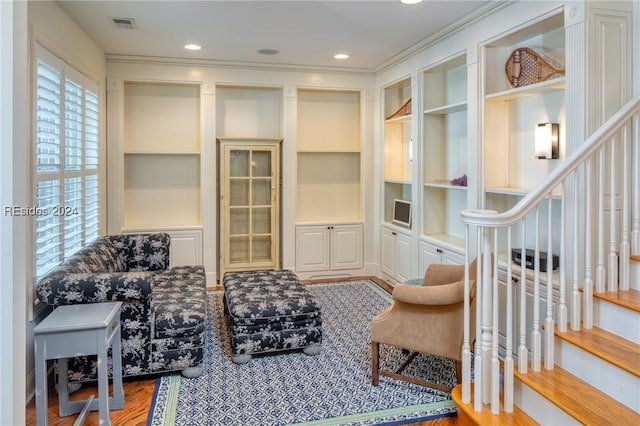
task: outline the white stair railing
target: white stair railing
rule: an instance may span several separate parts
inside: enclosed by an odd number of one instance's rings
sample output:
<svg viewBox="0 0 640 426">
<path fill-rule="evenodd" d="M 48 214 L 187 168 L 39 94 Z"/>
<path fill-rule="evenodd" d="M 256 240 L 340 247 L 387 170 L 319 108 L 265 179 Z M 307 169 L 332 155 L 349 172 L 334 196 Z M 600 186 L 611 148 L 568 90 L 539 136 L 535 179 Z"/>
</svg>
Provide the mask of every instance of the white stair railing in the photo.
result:
<svg viewBox="0 0 640 426">
<path fill-rule="evenodd" d="M 526 374 L 528 370 L 554 369 L 554 329 L 565 332 L 569 323 L 574 330 L 593 326 L 593 292 L 617 289 L 629 289 L 630 254 L 640 255 L 640 98 L 635 98 L 623 107 L 546 177 L 544 181 L 507 212 L 479 210 L 465 210 L 461 214 L 466 227 L 465 318 L 465 333 L 463 345 L 462 399 L 465 404 L 471 402 L 472 355 L 475 385 L 473 395 L 474 410 L 481 411 L 484 404 L 490 404 L 492 413 L 497 414 L 500 409 L 499 394 L 503 387 L 503 409 L 508 412 L 513 411 L 514 367 L 514 354 L 517 358 L 519 373 Z M 474 229 L 477 234 L 477 252 L 480 262 L 476 277 L 469 277 L 468 265 L 470 260 L 469 238 Z M 505 344 L 503 383 L 500 382 L 500 368 L 498 332 L 501 309 L 505 314 L 504 334 Z M 470 300 L 470 280 L 476 279 L 476 315 L 472 318 Z M 520 248 L 523 267 L 513 267 L 512 248 Z M 526 250 L 533 248 L 533 264 L 525 268 Z M 506 301 L 501 304 L 498 292 L 501 284 L 505 287 Z M 475 326 L 476 346 L 471 351 L 470 332 Z M 554 271 L 553 252 L 559 256 L 559 267 Z M 545 264 L 541 263 L 541 252 L 548 252 Z M 515 329 L 513 322 L 516 316 L 520 325 Z M 541 304 L 546 302 L 546 309 L 541 313 Z"/>
</svg>

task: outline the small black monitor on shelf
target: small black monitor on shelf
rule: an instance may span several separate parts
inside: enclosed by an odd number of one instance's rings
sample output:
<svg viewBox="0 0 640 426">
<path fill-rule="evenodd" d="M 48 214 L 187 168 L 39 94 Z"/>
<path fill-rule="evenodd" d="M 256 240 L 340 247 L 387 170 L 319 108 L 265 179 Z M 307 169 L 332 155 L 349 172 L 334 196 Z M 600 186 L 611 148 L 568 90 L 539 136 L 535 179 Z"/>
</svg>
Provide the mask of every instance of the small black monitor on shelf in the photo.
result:
<svg viewBox="0 0 640 426">
<path fill-rule="evenodd" d="M 512 251 L 512 259 L 514 264 L 519 265 L 524 264 L 527 269 L 534 269 L 535 257 L 535 250 L 531 249 L 526 249 L 525 258 L 523 262 L 522 255 L 522 250 L 513 248 Z M 539 254 L 540 258 L 539 263 L 539 268 L 540 272 L 547 272 L 547 253 L 540 250 Z M 556 255 L 552 255 L 552 269 L 554 270 L 559 267 L 559 257 Z"/>
<path fill-rule="evenodd" d="M 393 223 L 399 225 L 411 228 L 411 202 L 409 201 L 398 199 L 394 199 L 393 210 Z"/>
</svg>

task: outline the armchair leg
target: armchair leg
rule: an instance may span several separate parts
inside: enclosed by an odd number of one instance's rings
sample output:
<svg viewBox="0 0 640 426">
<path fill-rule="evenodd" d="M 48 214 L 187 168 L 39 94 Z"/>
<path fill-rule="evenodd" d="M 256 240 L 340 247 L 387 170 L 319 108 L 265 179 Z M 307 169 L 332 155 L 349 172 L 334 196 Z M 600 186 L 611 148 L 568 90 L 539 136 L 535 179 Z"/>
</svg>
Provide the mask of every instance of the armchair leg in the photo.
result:
<svg viewBox="0 0 640 426">
<path fill-rule="evenodd" d="M 379 343 L 372 341 L 371 346 L 372 361 L 371 362 L 372 369 L 371 376 L 372 385 L 376 387 L 379 383 Z"/>
</svg>

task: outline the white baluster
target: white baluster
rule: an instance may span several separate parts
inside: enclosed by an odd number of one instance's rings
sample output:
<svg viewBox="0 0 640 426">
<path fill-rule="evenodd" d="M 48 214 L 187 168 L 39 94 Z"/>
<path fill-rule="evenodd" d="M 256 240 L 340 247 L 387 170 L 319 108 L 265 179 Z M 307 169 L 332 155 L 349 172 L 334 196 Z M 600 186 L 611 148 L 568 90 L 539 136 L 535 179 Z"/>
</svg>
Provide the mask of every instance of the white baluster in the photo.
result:
<svg viewBox="0 0 640 426">
<path fill-rule="evenodd" d="M 548 213 L 547 236 L 548 241 L 547 248 L 547 281 L 546 285 L 547 291 L 546 297 L 547 305 L 545 323 L 545 352 L 544 363 L 545 369 L 549 370 L 553 369 L 554 363 L 554 337 L 555 325 L 553 317 L 553 232 L 552 209 L 552 193 L 550 192 L 548 196 Z"/>
<path fill-rule="evenodd" d="M 585 277 L 583 285 L 583 302 L 584 304 L 583 327 L 590 330 L 593 326 L 593 290 L 592 267 L 592 244 L 593 216 L 592 211 L 593 207 L 591 202 L 593 189 L 593 172 L 592 174 L 593 159 L 588 159 L 585 164 L 586 178 L 585 176 L 586 191 L 585 208 L 582 210 L 585 211 L 585 230 L 584 234 L 585 242 Z"/>
<path fill-rule="evenodd" d="M 506 351 L 504 361 L 503 383 L 504 411 L 509 412 L 513 412 L 514 389 L 513 376 L 514 363 L 513 356 L 513 329 L 512 325 L 513 321 L 513 288 L 512 265 L 512 257 L 511 253 L 512 243 L 511 241 L 512 229 L 511 225 L 507 230 L 507 253 L 508 257 L 507 268 L 506 295 L 506 323 L 505 327 L 506 339 Z"/>
<path fill-rule="evenodd" d="M 499 338 L 498 334 L 499 324 L 499 310 L 500 306 L 499 301 L 497 261 L 492 262 L 489 258 L 490 263 L 492 280 L 492 308 L 493 313 L 492 320 L 492 345 L 491 368 L 491 410 L 492 414 L 498 414 L 500 410 L 500 364 L 498 346 Z M 493 230 L 493 252 L 497 257 L 498 251 L 498 227 Z"/>
<path fill-rule="evenodd" d="M 540 220 L 540 206 L 538 203 L 535 208 L 535 243 L 534 266 L 534 284 L 533 307 L 533 326 L 531 336 L 531 367 L 534 372 L 540 371 L 541 365 L 541 344 L 540 321 L 540 250 L 539 246 Z"/>
<path fill-rule="evenodd" d="M 519 310 L 520 314 L 519 323 L 519 335 L 518 358 L 518 371 L 522 374 L 526 374 L 528 369 L 528 352 L 526 340 L 527 327 L 526 320 L 526 289 L 527 285 L 525 264 L 526 258 L 524 257 L 526 253 L 526 219 L 522 219 L 522 227 L 521 268 L 520 289 Z"/>
<path fill-rule="evenodd" d="M 482 333 L 482 311 L 484 310 L 483 303 L 483 286 L 482 277 L 483 255 L 482 246 L 484 233 L 483 228 L 478 227 L 477 234 L 477 248 L 478 258 L 476 276 L 476 342 L 474 348 L 474 411 L 482 411 L 483 401 L 482 402 L 483 376 L 484 373 L 482 365 L 482 345 L 481 341 Z"/>
<path fill-rule="evenodd" d="M 560 255 L 559 259 L 560 281 L 560 291 L 558 311 L 558 328 L 560 332 L 566 332 L 567 328 L 568 316 L 566 298 L 566 264 L 565 260 L 566 254 L 566 215 L 565 184 L 563 180 L 561 187 L 561 212 L 560 235 Z"/>
<path fill-rule="evenodd" d="M 609 244 L 608 267 L 608 278 L 607 287 L 608 291 L 618 291 L 618 268 L 617 243 L 616 210 L 616 173 L 617 169 L 616 158 L 616 139 L 613 137 L 610 146 L 610 162 L 609 171 L 610 189 L 609 198 L 610 204 L 609 209 Z"/>
<path fill-rule="evenodd" d="M 598 168 L 597 203 L 597 217 L 598 221 L 597 228 L 597 258 L 595 291 L 600 293 L 606 291 L 605 246 L 604 202 L 605 174 L 605 146 L 599 149 L 597 160 L 598 164 Z"/>
<path fill-rule="evenodd" d="M 463 322 L 464 326 L 463 337 L 463 345 L 461 357 L 462 359 L 462 403 L 469 404 L 471 396 L 470 390 L 471 386 L 471 356 L 470 333 L 470 315 L 471 311 L 470 307 L 469 262 L 469 225 L 465 224 L 465 259 L 464 282 L 464 314 Z"/>
<path fill-rule="evenodd" d="M 579 287 L 579 263 L 576 255 L 579 253 L 578 222 L 578 191 L 575 189 L 578 188 L 578 177 L 576 171 L 572 174 L 574 178 L 573 205 L 574 206 L 572 219 L 573 223 L 573 269 L 571 302 L 571 329 L 575 331 L 580 330 L 581 314 L 581 301 Z"/>
<path fill-rule="evenodd" d="M 633 201 L 632 216 L 631 247 L 631 253 L 634 255 L 640 255 L 640 167 L 637 166 L 640 164 L 640 113 L 635 113 L 633 118 L 633 163 L 636 167 L 632 167 L 633 176 L 632 187 Z"/>
<path fill-rule="evenodd" d="M 482 336 L 481 341 L 483 381 L 482 392 L 482 400 L 485 405 L 491 402 L 491 361 L 493 324 L 492 289 L 491 271 L 492 235 L 495 229 L 487 228 L 483 228 L 483 247 L 482 268 L 482 296 L 483 300 L 482 305 Z"/>
<path fill-rule="evenodd" d="M 630 210 L 630 184 L 631 176 L 629 172 L 629 160 L 631 155 L 630 142 L 628 135 L 629 122 L 624 124 L 622 130 L 622 152 L 623 171 L 622 180 L 622 213 L 621 234 L 619 264 L 619 286 L 620 290 L 629 290 L 630 284 L 630 251 L 629 232 Z"/>
</svg>

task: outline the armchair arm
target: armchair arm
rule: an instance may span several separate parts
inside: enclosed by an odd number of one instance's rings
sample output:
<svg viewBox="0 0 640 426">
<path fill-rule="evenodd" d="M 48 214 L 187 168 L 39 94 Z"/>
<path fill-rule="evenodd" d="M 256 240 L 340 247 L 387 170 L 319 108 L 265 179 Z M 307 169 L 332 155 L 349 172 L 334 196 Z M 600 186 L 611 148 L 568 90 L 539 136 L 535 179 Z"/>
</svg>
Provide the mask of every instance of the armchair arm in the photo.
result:
<svg viewBox="0 0 640 426">
<path fill-rule="evenodd" d="M 36 292 L 40 301 L 48 305 L 54 306 L 87 303 L 94 303 L 108 301 L 132 301 L 150 298 L 153 285 L 153 272 L 116 272 L 94 273 L 76 273 L 60 272 L 45 276 L 37 285 Z"/>
<path fill-rule="evenodd" d="M 452 283 L 440 285 L 418 287 L 409 285 L 399 284 L 395 286 L 393 291 L 392 296 L 395 301 L 416 305 L 434 306 L 435 305 L 450 305 L 462 302 L 464 299 L 464 281 L 457 281 Z"/>
</svg>

